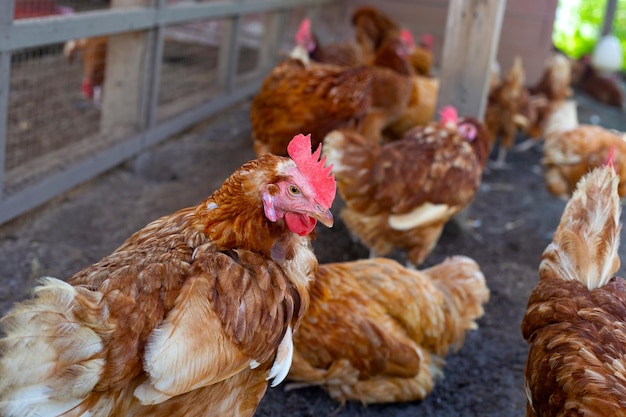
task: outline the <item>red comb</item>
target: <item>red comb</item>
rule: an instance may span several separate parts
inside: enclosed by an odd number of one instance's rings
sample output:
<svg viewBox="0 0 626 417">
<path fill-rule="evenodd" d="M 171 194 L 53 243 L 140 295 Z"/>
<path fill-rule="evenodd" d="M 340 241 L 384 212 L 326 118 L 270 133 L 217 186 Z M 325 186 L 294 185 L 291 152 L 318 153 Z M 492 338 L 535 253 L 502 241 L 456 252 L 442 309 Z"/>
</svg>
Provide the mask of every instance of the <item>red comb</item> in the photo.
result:
<svg viewBox="0 0 626 417">
<path fill-rule="evenodd" d="M 311 24 L 310 19 L 306 18 L 303 18 L 297 31 L 295 36 L 295 40 L 296 44 L 306 46 L 309 42 L 311 35 L 311 28 L 310 30 Z"/>
<path fill-rule="evenodd" d="M 406 29 L 402 29 L 399 34 L 399 38 L 405 43 L 408 48 L 412 49 L 416 46 L 415 45 L 414 39 L 410 31 Z"/>
<path fill-rule="evenodd" d="M 321 152 L 321 143 L 315 152 L 311 153 L 311 140 L 310 134 L 305 136 L 300 134 L 293 137 L 287 148 L 288 154 L 295 163 L 299 171 L 308 178 L 311 185 L 314 191 L 316 200 L 327 208 L 330 208 L 335 197 L 336 190 L 336 186 L 334 177 L 331 173 L 332 165 L 325 167 L 326 155 L 319 160 Z"/>
<path fill-rule="evenodd" d="M 420 43 L 425 47 L 430 50 L 432 50 L 433 45 L 434 47 L 435 40 L 433 35 L 429 33 L 425 33 L 427 34 L 423 34 L 420 38 Z"/>
<path fill-rule="evenodd" d="M 440 109 L 439 114 L 441 123 L 445 124 L 449 122 L 456 124 L 458 120 L 458 114 L 456 108 L 452 106 L 445 106 Z"/>
</svg>

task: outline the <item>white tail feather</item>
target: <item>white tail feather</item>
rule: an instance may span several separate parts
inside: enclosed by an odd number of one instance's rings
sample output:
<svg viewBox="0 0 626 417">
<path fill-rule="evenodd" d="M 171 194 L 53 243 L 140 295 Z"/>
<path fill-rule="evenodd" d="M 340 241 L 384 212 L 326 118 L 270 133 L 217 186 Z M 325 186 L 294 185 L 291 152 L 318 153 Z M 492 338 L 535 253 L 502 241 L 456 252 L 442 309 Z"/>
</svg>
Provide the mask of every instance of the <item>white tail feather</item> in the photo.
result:
<svg viewBox="0 0 626 417">
<path fill-rule="evenodd" d="M 592 289 L 605 285 L 619 269 L 620 261 L 618 254 L 621 226 L 619 222 L 621 211 L 620 199 L 617 190 L 619 179 L 612 167 L 604 166 L 596 169 L 581 179 L 572 197 L 566 206 L 559 225 L 554 235 L 553 241 L 544 251 L 539 269 L 540 276 L 553 273 L 567 280 L 577 280 Z"/>
<path fill-rule="evenodd" d="M 6 335 L 0 342 L 0 415 L 7 417 L 42 416 L 59 416 L 78 406 L 98 382 L 105 359 L 97 357 L 103 348 L 102 341 L 94 330 L 84 325 L 74 314 L 79 290 L 58 279 L 48 277 L 41 280 L 42 285 L 35 289 L 35 298 L 20 303 L 1 320 Z M 87 296 L 83 303 L 98 303 L 101 296 L 98 292 L 86 291 L 79 296 Z"/>
</svg>

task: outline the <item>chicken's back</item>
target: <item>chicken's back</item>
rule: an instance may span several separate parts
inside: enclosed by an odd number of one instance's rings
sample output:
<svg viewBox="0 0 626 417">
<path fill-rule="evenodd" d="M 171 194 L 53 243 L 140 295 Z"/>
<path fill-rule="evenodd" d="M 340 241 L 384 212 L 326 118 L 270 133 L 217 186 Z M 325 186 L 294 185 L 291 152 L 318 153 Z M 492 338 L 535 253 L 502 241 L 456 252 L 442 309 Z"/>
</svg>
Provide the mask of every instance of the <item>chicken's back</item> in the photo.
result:
<svg viewBox="0 0 626 417">
<path fill-rule="evenodd" d="M 299 283 L 289 286 L 286 272 L 260 253 L 238 249 L 220 251 L 205 233 L 206 217 L 198 218 L 197 213 L 219 212 L 207 202 L 154 221 L 133 235 L 111 255 L 77 273 L 67 282 L 47 278 L 35 292 L 37 297 L 19 304 L 1 320 L 7 336 L 1 340 L 0 375 L 0 413 L 5 416 L 46 415 L 90 415 L 101 417 L 116 415 L 152 416 L 157 415 L 179 416 L 196 415 L 251 416 L 267 387 L 267 379 L 279 345 L 289 332 L 288 326 L 296 327 L 308 302 L 308 293 L 298 293 Z M 310 274 L 317 264 L 311 252 L 310 258 L 301 257 L 300 270 Z M 233 305 L 246 307 L 234 312 Z"/>
<path fill-rule="evenodd" d="M 388 311 L 390 299 L 382 303 L 371 295 L 370 280 L 384 280 L 396 297 L 406 293 L 402 290 L 409 290 L 401 280 L 397 279 L 398 271 L 394 269 L 396 262 L 379 259 L 380 262 L 362 261 L 320 265 L 315 283 L 311 288 L 312 303 L 295 339 L 298 351 L 314 368 L 328 368 L 336 358 L 344 356 L 353 362 L 361 377 L 365 378 L 380 374 L 384 375 L 409 376 L 414 375 L 419 370 L 419 357 L 401 326 Z M 419 318 L 419 309 L 415 306 L 411 312 Z M 406 312 L 404 320 L 410 320 L 411 313 Z M 409 292 L 419 294 L 419 290 L 415 288 Z M 421 285 L 415 282 L 414 287 Z"/>
<path fill-rule="evenodd" d="M 343 130 L 331 132 L 325 139 L 325 149 L 329 163 L 333 163 L 339 193 L 347 204 L 341 215 L 348 227 L 367 246 L 379 255 L 385 255 L 395 247 L 409 250 L 409 259 L 415 264 L 421 264 L 437 242 L 445 223 L 473 199 L 481 180 L 483 167 L 487 157 L 489 136 L 480 123 L 474 121 L 479 134 L 472 143 L 457 134 L 456 128 L 447 129 L 437 123 L 415 128 L 408 132 L 404 139 L 380 145 L 374 144 L 352 131 Z"/>
<path fill-rule="evenodd" d="M 409 56 L 409 60 L 417 75 L 425 76 L 428 77 L 432 76 L 433 57 L 431 51 L 425 48 L 421 47 L 416 47 L 413 51 Z"/>
<path fill-rule="evenodd" d="M 553 195 L 568 199 L 574 191 L 579 180 L 587 173 L 605 163 L 609 154 L 613 153 L 613 163 L 620 178 L 618 190 L 621 197 L 626 196 L 626 141 L 622 133 L 604 128 L 600 126 L 586 125 L 581 125 L 573 129 L 562 132 L 547 135 L 544 144 L 542 162 L 545 168 L 544 176 L 548 190 Z"/>
<path fill-rule="evenodd" d="M 348 205 L 359 212 L 374 214 L 385 211 L 391 214 L 401 214 L 406 213 L 428 201 L 435 204 L 446 203 L 453 205 L 463 204 L 472 197 L 479 184 L 482 172 L 481 163 L 469 142 L 457 135 L 453 130 L 438 129 L 438 123 L 416 128 L 408 132 L 404 139 L 381 145 L 372 144 L 356 132 L 348 130 L 333 131 L 325 139 L 325 152 L 328 156 L 329 163 L 335 164 L 334 169 L 338 183 L 338 190 Z"/>
<path fill-rule="evenodd" d="M 626 366 L 626 310 L 624 306 L 626 287 L 622 278 L 616 278 L 601 289 L 590 291 L 577 282 L 565 281 L 558 277 L 544 278 L 538 283 L 529 300 L 528 308 L 522 324 L 522 331 L 530 346 L 525 373 L 527 402 L 527 416 L 555 417 L 565 415 L 606 416 L 609 409 L 612 416 L 626 416 L 626 381 L 623 370 Z M 569 414 L 563 414 L 566 409 Z"/>
<path fill-rule="evenodd" d="M 372 92 L 373 97 L 372 106 L 385 110 L 387 114 L 387 123 L 390 123 L 398 119 L 405 111 L 410 99 L 412 92 L 413 82 L 410 76 L 403 75 L 394 70 L 384 67 L 374 67 L 374 78 Z"/>
<path fill-rule="evenodd" d="M 322 63 L 348 67 L 354 67 L 366 64 L 365 63 L 361 49 L 355 44 L 351 42 L 343 42 L 339 43 L 334 43 L 323 45 L 319 45 L 310 54 L 310 58 L 315 61 Z"/>
<path fill-rule="evenodd" d="M 189 275 L 193 249 L 189 244 L 199 245 L 203 239 L 200 232 L 186 226 L 193 214 L 192 210 L 183 210 L 172 216 L 159 219 L 129 238 L 121 248 L 99 262 L 78 272 L 67 283 L 54 279 L 45 279 L 35 291 L 37 297 L 17 305 L 1 322 L 8 335 L 2 341 L 4 354 L 0 360 L 0 372 L 4 375 L 20 375 L 18 379 L 4 378 L 0 390 L 2 396 L 0 409 L 8 416 L 22 415 L 14 407 L 23 407 L 23 413 L 55 409 L 58 414 L 74 407 L 82 412 L 101 409 L 101 415 L 107 416 L 114 402 L 115 393 L 121 391 L 143 372 L 142 354 L 149 336 L 173 306 L 182 285 Z M 37 361 L 22 352 L 26 345 L 31 350 Z M 20 371 L 14 374 L 8 370 L 21 363 Z M 43 400 L 54 392 L 54 400 Z"/>
<path fill-rule="evenodd" d="M 289 378 L 304 384 L 321 384 L 337 401 L 356 400 L 366 403 L 421 400 L 432 390 L 436 378 L 440 375 L 444 357 L 450 348 L 459 348 L 467 331 L 476 327 L 475 320 L 483 314 L 482 304 L 487 301 L 489 293 L 479 267 L 473 260 L 463 257 L 453 257 L 423 273 L 403 267 L 395 261 L 383 258 L 320 265 L 318 276 L 313 286 L 311 307 L 294 339 L 296 352 Z"/>
<path fill-rule="evenodd" d="M 566 207 L 552 242 L 544 251 L 539 269 L 539 282 L 530 297 L 526 313 L 522 323 L 522 334 L 530 345 L 525 373 L 526 379 L 527 415 L 544 417 L 566 415 L 605 416 L 607 412 L 618 417 L 626 415 L 626 323 L 626 285 L 623 279 L 613 276 L 620 266 L 617 250 L 619 243 L 621 226 L 619 222 L 621 207 L 617 189 L 618 179 L 610 167 L 605 166 L 596 169 L 584 177 Z"/>
<path fill-rule="evenodd" d="M 375 198 L 383 208 L 393 214 L 405 214 L 427 202 L 434 204 L 446 204 L 450 206 L 463 206 L 472 199 L 479 185 L 482 174 L 481 161 L 470 142 L 458 135 L 455 128 L 449 130 L 441 127 L 440 123 L 433 123 L 426 126 L 421 126 L 407 132 L 403 140 L 383 145 L 376 167 L 376 178 L 380 181 Z"/>
<path fill-rule="evenodd" d="M 362 6 L 354 11 L 351 22 L 355 30 L 355 34 L 356 40 L 362 51 L 362 55 L 367 63 L 373 60 L 376 51 L 388 37 L 397 35 L 399 31 L 399 26 L 387 16 L 379 10 L 371 6 Z"/>
<path fill-rule="evenodd" d="M 278 155 L 286 155 L 287 144 L 292 137 L 302 132 L 310 134 L 314 141 L 313 146 L 317 146 L 323 137 L 333 129 L 358 126 L 371 104 L 371 90 L 373 75 L 370 68 L 348 68 L 316 63 L 306 66 L 294 59 L 289 59 L 279 64 L 266 78 L 260 91 L 253 99 L 250 112 L 255 151 L 257 155 L 269 152 Z"/>
<path fill-rule="evenodd" d="M 406 110 L 404 114 L 387 128 L 384 133 L 387 138 L 395 139 L 402 138 L 407 131 L 414 127 L 426 125 L 434 120 L 435 113 L 439 89 L 439 79 L 417 75 L 412 78 L 412 93 Z"/>
</svg>

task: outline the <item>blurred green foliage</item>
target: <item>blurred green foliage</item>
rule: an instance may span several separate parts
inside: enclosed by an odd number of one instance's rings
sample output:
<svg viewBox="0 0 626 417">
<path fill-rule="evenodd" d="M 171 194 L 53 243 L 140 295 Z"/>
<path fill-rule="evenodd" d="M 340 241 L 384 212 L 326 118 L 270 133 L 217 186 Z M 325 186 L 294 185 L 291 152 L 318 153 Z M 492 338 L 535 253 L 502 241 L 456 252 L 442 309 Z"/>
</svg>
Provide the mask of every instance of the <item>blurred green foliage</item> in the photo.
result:
<svg viewBox="0 0 626 417">
<path fill-rule="evenodd" d="M 601 34 L 607 0 L 559 0 L 554 26 L 553 37 L 554 45 L 559 49 L 575 59 L 591 53 Z M 617 0 L 617 7 L 612 27 L 614 35 L 620 39 L 624 53 L 624 69 L 626 69 L 626 0 Z"/>
</svg>

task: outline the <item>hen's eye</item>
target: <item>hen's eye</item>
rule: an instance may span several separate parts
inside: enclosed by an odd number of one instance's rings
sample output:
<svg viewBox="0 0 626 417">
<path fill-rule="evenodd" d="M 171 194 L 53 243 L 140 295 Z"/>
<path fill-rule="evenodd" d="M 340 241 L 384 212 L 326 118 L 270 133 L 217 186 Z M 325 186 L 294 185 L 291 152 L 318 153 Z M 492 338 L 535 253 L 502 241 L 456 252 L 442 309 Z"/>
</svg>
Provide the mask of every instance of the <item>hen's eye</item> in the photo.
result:
<svg viewBox="0 0 626 417">
<path fill-rule="evenodd" d="M 289 192 L 290 194 L 295 196 L 300 194 L 300 192 L 299 188 L 294 185 L 290 185 L 289 188 Z"/>
</svg>

